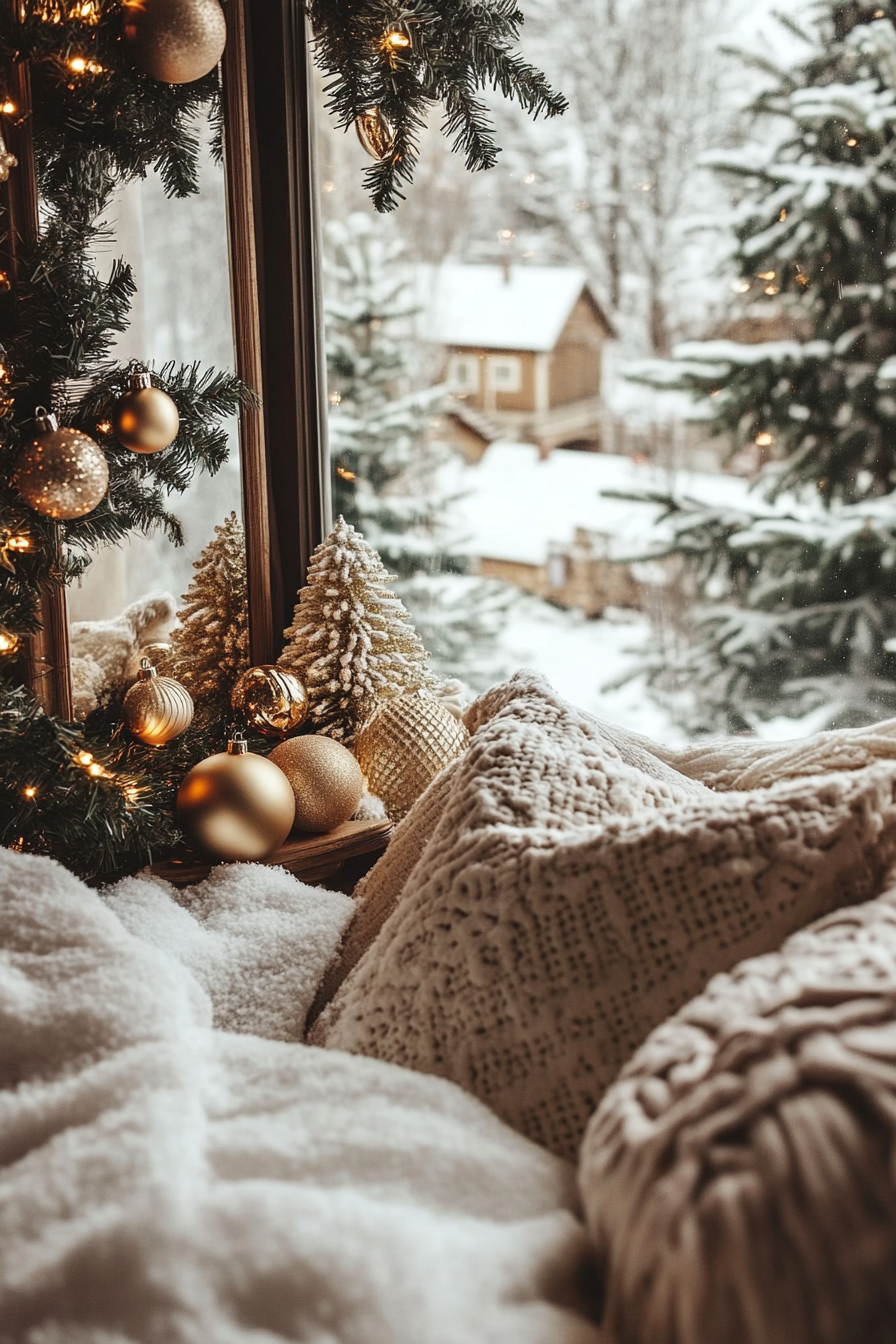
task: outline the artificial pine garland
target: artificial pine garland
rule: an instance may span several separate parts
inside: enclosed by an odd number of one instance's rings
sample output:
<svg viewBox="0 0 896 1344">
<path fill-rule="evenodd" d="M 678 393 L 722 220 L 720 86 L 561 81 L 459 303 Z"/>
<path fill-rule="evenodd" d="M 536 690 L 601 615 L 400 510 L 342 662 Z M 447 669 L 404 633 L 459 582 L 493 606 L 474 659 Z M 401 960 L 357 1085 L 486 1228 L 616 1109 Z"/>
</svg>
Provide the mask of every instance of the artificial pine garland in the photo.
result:
<svg viewBox="0 0 896 1344">
<path fill-rule="evenodd" d="M 339 125 L 347 128 L 375 108 L 391 128 L 389 148 L 365 174 L 366 184 L 377 210 L 390 211 L 404 198 L 401 188 L 411 182 L 418 155 L 418 140 L 431 107 L 441 103 L 445 110 L 443 130 L 455 150 L 463 153 L 469 171 L 494 167 L 499 152 L 487 106 L 478 93 L 488 86 L 517 101 L 529 114 L 551 117 L 564 112 L 567 101 L 549 86 L 543 74 L 515 54 L 524 15 L 512 0 L 314 0 L 306 3 L 316 40 L 315 58 L 327 77 L 328 107 Z"/>
</svg>

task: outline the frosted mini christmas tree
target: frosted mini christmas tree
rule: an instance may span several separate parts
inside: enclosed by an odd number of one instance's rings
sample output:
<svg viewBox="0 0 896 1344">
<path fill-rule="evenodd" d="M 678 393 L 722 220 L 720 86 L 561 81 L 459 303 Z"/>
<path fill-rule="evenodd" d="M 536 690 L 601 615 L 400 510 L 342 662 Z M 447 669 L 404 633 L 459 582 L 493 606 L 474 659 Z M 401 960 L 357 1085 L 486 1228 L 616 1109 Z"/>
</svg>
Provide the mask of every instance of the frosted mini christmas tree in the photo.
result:
<svg viewBox="0 0 896 1344">
<path fill-rule="evenodd" d="M 178 615 L 180 624 L 171 637 L 171 654 L 165 661 L 165 672 L 178 680 L 188 689 L 198 708 L 217 708 L 226 711 L 234 682 L 249 665 L 249 641 L 245 539 L 242 526 L 234 511 L 215 529 L 215 536 L 194 564 L 195 576 L 182 600 L 184 604 Z"/>
<path fill-rule="evenodd" d="M 403 604 L 390 588 L 391 578 L 375 550 L 340 516 L 332 532 L 313 554 L 306 587 L 300 591 L 293 624 L 284 633 L 289 642 L 277 662 L 297 674 L 308 691 L 311 719 L 319 731 L 349 745 L 358 727 L 370 716 L 378 700 L 418 689 L 436 681 L 426 667 L 428 656 Z"/>
</svg>

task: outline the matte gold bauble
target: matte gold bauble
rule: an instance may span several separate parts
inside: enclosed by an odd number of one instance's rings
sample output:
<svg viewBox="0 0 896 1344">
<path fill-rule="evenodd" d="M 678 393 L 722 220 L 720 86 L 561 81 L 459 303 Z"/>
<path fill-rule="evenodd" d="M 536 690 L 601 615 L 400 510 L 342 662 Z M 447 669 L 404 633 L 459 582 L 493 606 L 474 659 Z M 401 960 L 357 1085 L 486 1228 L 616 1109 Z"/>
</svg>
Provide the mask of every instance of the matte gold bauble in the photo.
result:
<svg viewBox="0 0 896 1344">
<path fill-rule="evenodd" d="M 154 79 L 173 84 L 190 83 L 208 74 L 220 61 L 226 42 L 226 23 L 219 0 L 125 0 L 123 34 L 135 64 Z"/>
<path fill-rule="evenodd" d="M 137 682 L 127 691 L 123 701 L 123 715 L 126 726 L 132 735 L 147 745 L 162 746 L 185 730 L 193 722 L 194 706 L 190 694 L 179 682 L 170 677 L 160 676 L 147 657 L 143 656 Z"/>
<path fill-rule="evenodd" d="M 56 416 L 39 409 L 36 418 L 38 432 L 33 440 L 24 447 L 17 460 L 14 473 L 14 483 L 25 501 L 34 510 L 50 518 L 68 520 L 82 517 L 91 512 L 105 496 L 109 480 L 108 465 L 100 446 L 87 435 L 72 428 L 59 428 Z"/>
<path fill-rule="evenodd" d="M 333 739 L 318 735 L 307 735 L 288 740 L 273 748 L 269 760 L 277 765 L 289 782 L 295 797 L 295 825 L 297 829 L 312 832 L 326 832 L 349 820 L 359 803 L 363 792 L 363 779 L 360 767 L 351 752 Z"/>
<path fill-rule="evenodd" d="M 395 131 L 389 119 L 384 115 L 379 107 L 375 106 L 367 109 L 355 119 L 355 126 L 359 141 L 370 156 L 378 160 L 382 159 L 392 150 L 395 140 Z"/>
<path fill-rule="evenodd" d="M 273 665 L 261 665 L 249 669 L 240 676 L 232 689 L 231 706 L 248 724 L 263 735 L 285 738 L 288 733 L 302 724 L 309 713 L 309 703 L 305 689 L 299 679 L 292 673 Z"/>
<path fill-rule="evenodd" d="M 235 738 L 229 742 L 227 751 L 205 759 L 188 772 L 178 790 L 176 805 L 178 821 L 190 845 L 213 860 L 253 862 L 268 858 L 284 843 L 293 825 L 295 802 L 292 789 L 284 774 L 266 758 L 249 752 L 245 741 Z"/>
<path fill-rule="evenodd" d="M 123 446 L 136 453 L 147 455 L 158 452 L 169 446 L 177 436 L 180 424 L 178 409 L 171 397 L 161 389 L 152 386 L 149 372 L 139 368 L 130 375 L 130 386 L 117 403 L 112 416 L 112 426 L 115 437 Z"/>
<path fill-rule="evenodd" d="M 469 734 L 465 726 L 450 711 L 424 693 L 414 693 L 385 700 L 355 736 L 354 750 L 371 792 L 381 799 L 390 818 L 395 821 L 404 816 L 433 779 L 448 763 L 463 752 L 469 743 Z"/>
</svg>

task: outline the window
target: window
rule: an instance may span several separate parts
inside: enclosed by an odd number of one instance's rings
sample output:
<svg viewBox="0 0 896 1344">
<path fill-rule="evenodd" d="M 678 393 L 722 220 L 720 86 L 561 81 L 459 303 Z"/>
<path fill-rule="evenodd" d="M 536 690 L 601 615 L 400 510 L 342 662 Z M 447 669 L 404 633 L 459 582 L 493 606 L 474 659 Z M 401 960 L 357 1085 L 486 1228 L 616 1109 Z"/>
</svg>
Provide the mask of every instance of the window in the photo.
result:
<svg viewBox="0 0 896 1344">
<path fill-rule="evenodd" d="M 522 370 L 521 361 L 518 357 L 510 356 L 491 356 L 488 361 L 488 378 L 490 390 L 497 392 L 516 393 L 522 389 Z"/>
<path fill-rule="evenodd" d="M 480 382 L 479 360 L 474 356 L 466 356 L 456 355 L 449 360 L 448 371 L 448 382 L 452 390 L 458 395 L 471 394 L 479 392 Z"/>
</svg>

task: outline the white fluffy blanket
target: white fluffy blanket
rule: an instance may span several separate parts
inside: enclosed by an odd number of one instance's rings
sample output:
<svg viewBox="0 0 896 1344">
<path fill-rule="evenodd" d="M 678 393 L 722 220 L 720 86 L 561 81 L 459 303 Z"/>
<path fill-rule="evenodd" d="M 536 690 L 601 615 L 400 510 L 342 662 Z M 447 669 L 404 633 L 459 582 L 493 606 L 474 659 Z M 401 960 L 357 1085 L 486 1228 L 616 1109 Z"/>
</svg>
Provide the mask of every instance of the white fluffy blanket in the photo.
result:
<svg viewBox="0 0 896 1344">
<path fill-rule="evenodd" d="M 180 909 L 163 884 L 135 878 L 100 898 L 56 864 L 0 850 L 0 1343 L 7 1344 L 251 1344 L 596 1344 L 599 1332 L 580 1314 L 578 1294 L 589 1264 L 584 1234 L 576 1217 L 572 1169 L 509 1130 L 485 1108 L 451 1084 L 375 1061 L 216 1028 L 213 1023 L 284 1037 L 295 1035 L 350 909 L 346 899 L 243 866 L 220 871 Z"/>
</svg>

